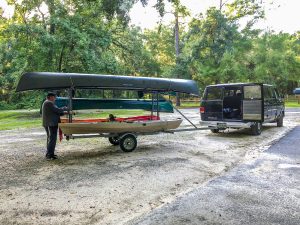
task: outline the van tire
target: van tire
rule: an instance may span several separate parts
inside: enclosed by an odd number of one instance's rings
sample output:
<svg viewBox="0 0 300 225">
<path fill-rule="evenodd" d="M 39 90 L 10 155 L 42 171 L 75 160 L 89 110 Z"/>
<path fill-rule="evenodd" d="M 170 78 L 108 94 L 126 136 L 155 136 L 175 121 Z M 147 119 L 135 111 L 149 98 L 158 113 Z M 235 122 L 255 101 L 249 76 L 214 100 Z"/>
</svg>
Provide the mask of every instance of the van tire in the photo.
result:
<svg viewBox="0 0 300 225">
<path fill-rule="evenodd" d="M 251 134 L 257 136 L 261 134 L 262 130 L 262 126 L 261 122 L 255 122 L 251 127 Z"/>
<path fill-rule="evenodd" d="M 214 133 L 219 133 L 219 129 L 211 129 L 211 132 Z"/>
<path fill-rule="evenodd" d="M 279 115 L 281 116 L 277 119 L 277 127 L 283 127 L 283 115 Z"/>
</svg>

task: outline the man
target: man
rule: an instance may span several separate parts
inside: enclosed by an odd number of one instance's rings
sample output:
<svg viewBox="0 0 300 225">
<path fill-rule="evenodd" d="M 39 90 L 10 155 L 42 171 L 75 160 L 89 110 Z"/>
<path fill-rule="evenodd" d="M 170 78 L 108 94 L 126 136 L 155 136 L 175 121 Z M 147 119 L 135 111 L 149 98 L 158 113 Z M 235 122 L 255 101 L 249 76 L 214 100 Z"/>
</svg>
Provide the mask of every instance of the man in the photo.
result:
<svg viewBox="0 0 300 225">
<path fill-rule="evenodd" d="M 64 115 L 66 113 L 67 107 L 59 108 L 55 105 L 56 95 L 53 93 L 48 93 L 47 98 L 43 104 L 42 107 L 42 113 L 43 127 L 45 128 L 47 135 L 47 146 L 46 159 L 48 160 L 52 160 L 57 159 L 57 155 L 54 154 L 55 150 L 56 142 L 57 138 L 58 124 L 60 121 L 60 116 Z"/>
</svg>

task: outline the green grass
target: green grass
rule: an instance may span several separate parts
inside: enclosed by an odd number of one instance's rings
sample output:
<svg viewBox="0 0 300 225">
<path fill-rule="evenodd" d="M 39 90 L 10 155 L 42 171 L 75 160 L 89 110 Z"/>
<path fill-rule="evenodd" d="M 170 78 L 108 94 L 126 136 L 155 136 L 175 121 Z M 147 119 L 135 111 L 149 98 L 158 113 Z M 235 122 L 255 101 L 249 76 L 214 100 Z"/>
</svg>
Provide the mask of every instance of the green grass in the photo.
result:
<svg viewBox="0 0 300 225">
<path fill-rule="evenodd" d="M 285 101 L 285 106 L 289 108 L 289 107 L 296 108 L 300 107 L 300 103 L 299 105 L 297 101 Z"/>
<path fill-rule="evenodd" d="M 27 128 L 41 126 L 41 119 L 38 110 L 30 110 L 32 111 L 24 110 L 7 110 L 3 111 L 0 111 L 0 130 L 6 130 L 18 128 Z"/>
<path fill-rule="evenodd" d="M 19 128 L 27 128 L 40 127 L 42 126 L 41 117 L 38 110 L 4 110 L 0 112 L 0 130 L 9 130 Z M 148 115 L 151 113 L 140 110 L 100 110 L 102 111 L 90 112 L 78 112 L 75 116 L 75 118 L 108 118 L 108 114 L 112 114 L 118 117 L 125 117 L 141 115 Z"/>
<path fill-rule="evenodd" d="M 181 102 L 181 106 L 178 108 L 199 108 L 200 106 L 200 101 L 198 102 Z"/>
</svg>

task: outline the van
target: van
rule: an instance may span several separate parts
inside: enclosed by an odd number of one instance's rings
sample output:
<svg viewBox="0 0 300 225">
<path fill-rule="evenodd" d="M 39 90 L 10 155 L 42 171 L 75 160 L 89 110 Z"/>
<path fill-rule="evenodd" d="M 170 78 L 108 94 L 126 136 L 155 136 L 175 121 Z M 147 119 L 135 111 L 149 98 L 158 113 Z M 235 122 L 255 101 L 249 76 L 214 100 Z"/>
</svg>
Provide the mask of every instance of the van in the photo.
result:
<svg viewBox="0 0 300 225">
<path fill-rule="evenodd" d="M 224 130 L 228 128 L 250 128 L 253 135 L 260 135 L 262 130 L 262 123 L 276 123 L 278 127 L 283 127 L 283 120 L 285 113 L 284 101 L 274 86 L 266 84 L 250 83 L 237 83 L 235 84 L 224 84 L 210 85 L 206 87 L 203 96 L 200 107 L 201 120 L 200 125 L 211 127 L 211 131 L 217 134 L 220 130 Z"/>
</svg>

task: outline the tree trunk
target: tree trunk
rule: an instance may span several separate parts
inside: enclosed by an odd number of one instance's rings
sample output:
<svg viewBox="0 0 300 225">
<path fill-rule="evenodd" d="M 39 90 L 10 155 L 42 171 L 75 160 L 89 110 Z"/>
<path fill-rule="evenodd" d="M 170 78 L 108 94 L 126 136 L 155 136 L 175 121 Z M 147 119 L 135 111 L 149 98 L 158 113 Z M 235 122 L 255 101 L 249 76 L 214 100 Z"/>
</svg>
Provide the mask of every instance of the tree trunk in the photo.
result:
<svg viewBox="0 0 300 225">
<path fill-rule="evenodd" d="M 54 35 L 55 33 L 55 25 L 53 21 L 53 19 L 55 12 L 55 5 L 54 0 L 46 0 L 45 2 L 47 5 L 49 10 L 50 20 L 50 24 L 49 33 L 50 35 Z M 50 43 L 48 55 L 49 62 L 50 68 L 53 68 L 53 47 L 54 47 L 52 43 Z"/>
<path fill-rule="evenodd" d="M 64 50 L 65 46 L 64 44 L 61 50 L 59 61 L 58 68 L 58 72 L 62 72 L 62 65 Z"/>
<path fill-rule="evenodd" d="M 176 65 L 178 65 L 179 55 L 180 55 L 179 38 L 179 28 L 178 13 L 176 10 L 174 14 L 175 18 L 175 26 L 174 30 L 175 34 L 175 45 L 176 61 Z M 180 97 L 179 93 L 176 93 L 176 106 L 180 106 Z M 180 78 L 178 72 L 176 75 L 177 78 Z"/>
</svg>

